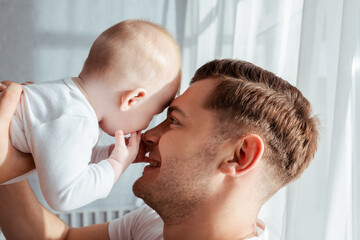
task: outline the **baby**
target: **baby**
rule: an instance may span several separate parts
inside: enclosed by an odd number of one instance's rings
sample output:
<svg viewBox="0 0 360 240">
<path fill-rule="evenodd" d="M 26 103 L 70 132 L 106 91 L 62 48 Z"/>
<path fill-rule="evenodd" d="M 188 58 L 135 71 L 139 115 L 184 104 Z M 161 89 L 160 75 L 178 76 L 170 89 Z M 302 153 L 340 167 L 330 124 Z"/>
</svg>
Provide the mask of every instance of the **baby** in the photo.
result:
<svg viewBox="0 0 360 240">
<path fill-rule="evenodd" d="M 19 150 L 33 155 L 42 192 L 50 207 L 59 211 L 66 211 L 81 207 L 97 199 L 107 197 L 114 183 L 129 165 L 137 156 L 142 130 L 146 128 L 154 115 L 163 111 L 175 96 L 180 85 L 181 69 L 180 51 L 176 42 L 166 30 L 156 24 L 139 20 L 128 20 L 119 23 L 106 30 L 94 42 L 80 74 L 76 77 L 24 86 L 24 92 L 16 113 L 11 124 L 10 135 L 13 146 Z M 115 138 L 115 145 L 107 146 L 98 146 L 99 128 Z M 6 182 L 8 183 L 18 181 L 27 177 L 29 173 Z M 128 144 L 125 143 L 124 134 L 131 133 Z"/>
</svg>

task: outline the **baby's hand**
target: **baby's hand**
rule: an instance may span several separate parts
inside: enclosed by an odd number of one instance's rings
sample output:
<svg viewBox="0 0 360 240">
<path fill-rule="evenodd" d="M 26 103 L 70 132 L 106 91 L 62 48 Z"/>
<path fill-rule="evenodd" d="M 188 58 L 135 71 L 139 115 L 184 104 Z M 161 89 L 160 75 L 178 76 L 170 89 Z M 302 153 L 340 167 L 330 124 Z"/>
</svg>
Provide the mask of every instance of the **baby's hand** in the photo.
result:
<svg viewBox="0 0 360 240">
<path fill-rule="evenodd" d="M 121 163 L 128 163 L 128 165 L 135 159 L 138 153 L 140 141 L 141 139 L 141 132 L 139 131 L 131 133 L 131 135 L 128 141 L 124 138 L 123 132 L 121 130 L 117 130 L 115 133 L 115 145 L 113 150 L 109 157 L 110 158 L 115 160 Z"/>
<path fill-rule="evenodd" d="M 109 147 L 108 152 L 108 158 L 110 156 L 113 151 L 115 147 L 115 144 L 111 144 Z M 125 144 L 128 144 L 129 142 L 129 138 L 127 137 L 123 138 L 125 139 Z M 142 144 L 140 140 L 140 145 L 139 150 L 140 152 L 141 144 Z"/>
<path fill-rule="evenodd" d="M 108 160 L 114 170 L 115 178 L 115 182 L 118 178 L 125 170 L 134 160 L 138 154 L 141 137 L 141 131 L 133 132 L 130 137 L 128 141 L 125 140 L 123 132 L 120 130 L 115 131 L 115 143 L 114 148 L 111 153 Z"/>
</svg>

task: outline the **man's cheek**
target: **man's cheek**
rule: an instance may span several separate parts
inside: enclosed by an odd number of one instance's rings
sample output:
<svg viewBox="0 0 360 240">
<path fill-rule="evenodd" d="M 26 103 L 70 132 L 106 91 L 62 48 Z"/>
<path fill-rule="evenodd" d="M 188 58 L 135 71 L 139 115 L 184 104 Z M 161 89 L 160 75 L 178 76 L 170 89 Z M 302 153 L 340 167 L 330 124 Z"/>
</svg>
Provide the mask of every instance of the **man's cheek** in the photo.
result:
<svg viewBox="0 0 360 240">
<path fill-rule="evenodd" d="M 172 131 L 167 132 L 169 133 L 165 133 L 159 141 L 159 149 L 160 153 L 164 153 L 173 154 L 179 155 L 191 148 L 192 148 L 193 143 L 192 138 L 193 136 L 189 133 L 186 137 L 182 134 L 173 134 L 176 132 Z"/>
<path fill-rule="evenodd" d="M 174 152 L 173 148 L 179 149 L 177 147 L 179 143 L 174 137 L 166 133 L 159 139 L 158 146 L 159 152 L 162 162 L 166 156 L 172 156 L 173 154 L 179 154 L 178 150 Z"/>
</svg>

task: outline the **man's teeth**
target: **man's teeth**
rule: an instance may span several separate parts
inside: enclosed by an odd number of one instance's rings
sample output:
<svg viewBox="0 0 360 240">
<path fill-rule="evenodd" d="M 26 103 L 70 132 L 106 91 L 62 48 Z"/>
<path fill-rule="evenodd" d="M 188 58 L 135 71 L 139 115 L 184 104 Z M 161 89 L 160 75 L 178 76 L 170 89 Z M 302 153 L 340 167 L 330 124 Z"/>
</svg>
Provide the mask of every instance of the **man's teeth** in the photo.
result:
<svg viewBox="0 0 360 240">
<path fill-rule="evenodd" d="M 160 167 L 161 165 L 161 163 L 153 160 L 151 160 L 149 161 L 150 165 L 148 166 L 153 167 Z"/>
</svg>

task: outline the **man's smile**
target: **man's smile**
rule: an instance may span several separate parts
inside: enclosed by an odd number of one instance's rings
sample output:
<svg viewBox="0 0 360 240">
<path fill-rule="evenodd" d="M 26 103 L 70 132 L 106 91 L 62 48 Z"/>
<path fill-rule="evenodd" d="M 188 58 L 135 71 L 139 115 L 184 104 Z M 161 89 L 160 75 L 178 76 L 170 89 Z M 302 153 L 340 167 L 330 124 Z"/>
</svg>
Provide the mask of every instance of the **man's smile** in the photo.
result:
<svg viewBox="0 0 360 240">
<path fill-rule="evenodd" d="M 149 163 L 144 169 L 144 171 L 147 170 L 153 170 L 161 167 L 161 160 L 160 160 L 152 154 L 150 152 L 146 152 L 142 160 L 142 162 Z"/>
<path fill-rule="evenodd" d="M 150 159 L 149 164 L 150 162 L 149 166 L 152 167 L 161 167 L 161 163 L 157 161 Z"/>
</svg>

